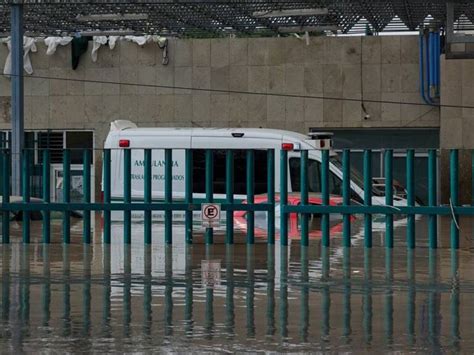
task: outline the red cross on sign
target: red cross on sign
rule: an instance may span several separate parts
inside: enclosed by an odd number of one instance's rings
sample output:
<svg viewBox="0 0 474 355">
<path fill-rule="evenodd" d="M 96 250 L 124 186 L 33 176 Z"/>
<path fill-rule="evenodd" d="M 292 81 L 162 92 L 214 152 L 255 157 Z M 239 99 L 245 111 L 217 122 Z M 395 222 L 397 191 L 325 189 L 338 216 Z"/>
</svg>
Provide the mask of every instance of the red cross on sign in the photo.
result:
<svg viewBox="0 0 474 355">
<path fill-rule="evenodd" d="M 221 206 L 220 204 L 212 203 L 207 203 L 201 205 L 202 221 L 203 225 L 209 228 L 211 228 L 219 225 L 220 221 L 221 211 Z"/>
</svg>

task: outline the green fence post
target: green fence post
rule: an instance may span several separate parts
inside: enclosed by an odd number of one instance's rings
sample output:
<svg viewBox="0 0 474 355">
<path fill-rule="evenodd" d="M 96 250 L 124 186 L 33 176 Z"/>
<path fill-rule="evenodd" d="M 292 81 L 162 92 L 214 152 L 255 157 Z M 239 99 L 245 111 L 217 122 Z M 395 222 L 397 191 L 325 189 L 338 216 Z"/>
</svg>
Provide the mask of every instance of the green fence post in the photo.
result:
<svg viewBox="0 0 474 355">
<path fill-rule="evenodd" d="M 111 199 L 111 153 L 110 149 L 104 149 L 103 152 L 103 193 L 104 205 L 110 205 Z M 110 244 L 111 238 L 111 211 L 104 209 L 104 231 L 103 229 L 104 241 L 103 239 L 104 244 Z"/>
<path fill-rule="evenodd" d="M 23 203 L 26 204 L 30 203 L 30 178 L 31 174 L 30 167 L 30 151 L 25 149 L 23 152 L 22 169 L 22 175 L 21 173 L 22 181 L 22 189 Z M 23 243 L 28 244 L 30 243 L 30 212 L 23 209 L 22 214 L 22 227 Z"/>
<path fill-rule="evenodd" d="M 226 152 L 226 201 L 229 206 L 234 204 L 234 198 L 233 194 L 234 188 L 234 158 L 233 151 L 229 149 Z M 234 244 L 234 231 L 233 210 L 230 209 L 226 211 L 226 244 Z"/>
<path fill-rule="evenodd" d="M 471 153 L 471 206 L 474 206 L 474 150 L 472 150 Z"/>
<path fill-rule="evenodd" d="M 267 151 L 267 190 L 268 202 L 271 206 L 267 213 L 268 218 L 267 223 L 267 228 L 268 232 L 267 239 L 268 244 L 274 245 L 275 241 L 275 150 L 271 149 Z"/>
<path fill-rule="evenodd" d="M 206 203 L 212 203 L 213 201 L 213 151 L 209 149 L 206 149 L 205 156 L 205 179 Z M 213 228 L 206 228 L 205 243 L 208 244 L 213 244 Z"/>
<path fill-rule="evenodd" d="M 350 174 L 350 150 L 346 148 L 343 152 L 343 177 L 342 181 L 343 203 L 344 206 L 349 206 L 351 203 Z M 351 247 L 351 214 L 343 214 L 343 247 Z"/>
<path fill-rule="evenodd" d="M 70 202 L 70 151 L 66 148 L 63 153 L 63 202 L 68 205 Z M 70 243 L 70 211 L 66 210 L 63 214 L 63 243 L 68 244 Z"/>
<path fill-rule="evenodd" d="M 165 149 L 165 203 L 170 209 L 165 210 L 165 240 L 167 244 L 172 244 L 172 199 L 172 149 Z"/>
<path fill-rule="evenodd" d="M 393 150 L 387 149 L 385 152 L 384 162 L 385 174 L 385 204 L 388 206 L 393 206 Z M 387 248 L 393 248 L 393 231 L 394 233 L 393 224 L 393 214 L 385 214 L 386 221 L 386 225 L 385 242 Z"/>
<path fill-rule="evenodd" d="M 5 157 L 5 151 L 2 146 L 1 144 L 2 138 L 2 133 L 0 133 L 0 166 L 4 167 L 3 166 L 3 162 Z M 6 177 L 5 173 L 2 169 L 0 172 L 0 186 L 3 186 L 3 182 Z M 1 195 L 3 196 L 3 191 L 2 189 Z"/>
<path fill-rule="evenodd" d="M 43 166 L 42 172 L 43 188 L 43 202 L 47 204 L 51 203 L 50 194 L 50 152 L 48 148 L 43 151 L 43 162 L 42 160 Z M 43 222 L 42 227 L 42 239 L 43 243 L 50 244 L 50 211 L 45 211 L 42 212 Z"/>
<path fill-rule="evenodd" d="M 363 163 L 364 177 L 364 204 L 367 208 L 372 205 L 372 161 L 371 150 L 364 150 L 364 159 Z M 369 213 L 365 213 L 364 218 L 364 230 L 365 248 L 372 248 L 372 215 Z"/>
<path fill-rule="evenodd" d="M 247 180 L 247 205 L 254 205 L 254 165 L 254 154 L 255 154 L 253 150 L 247 150 L 247 155 L 246 160 L 247 164 L 247 170 L 246 174 Z M 249 210 L 246 215 L 247 217 L 247 244 L 254 244 L 255 213 L 253 210 Z"/>
<path fill-rule="evenodd" d="M 437 161 L 436 150 L 433 149 L 429 150 L 428 165 L 428 205 L 431 207 L 435 207 L 437 204 Z M 429 230 L 429 242 L 430 248 L 437 248 L 437 215 L 432 213 L 429 217 L 428 232 Z"/>
<path fill-rule="evenodd" d="M 4 180 L 8 179 L 7 175 L 6 175 L 4 169 L 3 171 L 5 156 L 5 152 L 2 145 L 3 136 L 0 132 L 0 167 L 1 165 L 2 169 L 0 172 L 0 183 L 2 187 L 1 193 L 2 197 L 2 205 L 3 205 L 5 201 L 4 202 L 3 190 Z M 3 238 L 3 225 L 9 223 L 8 219 L 5 219 L 5 212 L 2 207 L 2 240 Z"/>
<path fill-rule="evenodd" d="M 145 149 L 144 152 L 144 203 L 148 204 L 152 203 L 152 153 L 151 149 Z M 152 238 L 152 211 L 148 209 L 144 211 L 144 244 L 147 245 L 151 244 Z"/>
<path fill-rule="evenodd" d="M 83 200 L 86 205 L 91 203 L 91 158 L 90 150 L 86 149 L 83 153 Z M 90 244 L 91 240 L 91 210 L 83 210 L 83 244 Z"/>
<path fill-rule="evenodd" d="M 415 203 L 414 192 L 414 161 L 415 155 L 413 149 L 407 150 L 406 164 L 407 196 L 407 206 L 413 207 Z M 415 215 L 409 214 L 407 217 L 407 244 L 408 248 L 415 248 L 416 241 L 415 240 Z"/>
<path fill-rule="evenodd" d="M 300 158 L 300 174 L 301 206 L 308 205 L 308 185 L 307 187 L 308 179 L 308 150 L 302 150 Z M 301 217 L 301 246 L 308 246 L 309 242 L 308 225 L 308 214 L 302 212 Z"/>
<path fill-rule="evenodd" d="M 281 150 L 280 157 L 280 243 L 283 247 L 288 245 L 288 214 L 285 210 L 288 203 L 288 152 L 285 150 Z"/>
<path fill-rule="evenodd" d="M 321 172 L 321 181 L 322 203 L 323 206 L 330 206 L 329 193 L 329 150 L 321 150 L 322 157 Z M 330 247 L 330 226 L 329 221 L 330 215 L 327 213 L 323 213 L 321 222 L 322 236 L 322 247 Z"/>
<path fill-rule="evenodd" d="M 3 175 L 4 173 L 4 178 L 2 181 L 2 194 L 3 192 L 2 202 L 7 205 L 10 201 L 10 156 L 7 150 L 4 150 L 2 165 Z M 10 211 L 6 210 L 5 209 L 2 213 L 2 244 L 9 244 L 10 240 L 10 217 Z"/>
<path fill-rule="evenodd" d="M 124 206 L 130 206 L 132 201 L 131 190 L 131 149 L 124 149 Z M 124 244 L 131 244 L 131 210 L 124 210 Z"/>
<path fill-rule="evenodd" d="M 193 153 L 191 149 L 186 149 L 185 156 L 186 154 L 185 161 L 185 202 L 189 205 L 185 213 L 186 239 L 186 244 L 192 244 L 193 232 L 193 212 L 192 208 L 193 200 Z"/>
<path fill-rule="evenodd" d="M 450 152 L 450 203 L 453 209 L 458 206 L 458 165 L 458 150 L 453 148 Z M 451 249 L 459 249 L 459 232 L 458 228 L 457 223 L 458 216 L 453 214 L 451 224 Z"/>
</svg>

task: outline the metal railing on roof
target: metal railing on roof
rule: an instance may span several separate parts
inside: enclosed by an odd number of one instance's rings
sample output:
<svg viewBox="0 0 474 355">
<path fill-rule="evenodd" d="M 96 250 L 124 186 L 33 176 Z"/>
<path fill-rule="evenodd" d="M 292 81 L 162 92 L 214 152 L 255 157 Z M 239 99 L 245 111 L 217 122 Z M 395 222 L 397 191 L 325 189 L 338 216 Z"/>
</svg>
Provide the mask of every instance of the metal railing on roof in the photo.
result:
<svg viewBox="0 0 474 355">
<path fill-rule="evenodd" d="M 151 0 L 131 2 L 116 0 L 75 1 L 55 0 L 24 0 L 25 12 L 25 31 L 33 35 L 61 35 L 95 31 L 99 34 L 105 31 L 124 31 L 128 33 L 191 36 L 217 36 L 229 34 L 254 34 L 275 35 L 288 28 L 313 29 L 333 27 L 339 28 L 341 33 L 363 32 L 367 29 L 359 24 L 365 21 L 374 32 L 415 30 L 424 25 L 427 19 L 442 24 L 446 21 L 446 0 L 410 0 L 371 1 L 361 0 L 343 1 L 339 0 L 321 1 L 298 0 L 246 1 L 189 0 L 183 1 L 159 0 Z M 455 3 L 455 18 L 462 22 L 463 26 L 473 27 L 466 18 L 474 22 L 474 5 L 464 1 L 449 1 Z M 10 5 L 18 2 L 11 0 L 5 0 L 0 3 L 0 34 L 10 33 Z M 85 16 L 92 16 L 88 22 L 81 19 Z M 261 16 L 268 13 L 275 16 Z M 137 14 L 143 16 L 123 16 Z"/>
</svg>

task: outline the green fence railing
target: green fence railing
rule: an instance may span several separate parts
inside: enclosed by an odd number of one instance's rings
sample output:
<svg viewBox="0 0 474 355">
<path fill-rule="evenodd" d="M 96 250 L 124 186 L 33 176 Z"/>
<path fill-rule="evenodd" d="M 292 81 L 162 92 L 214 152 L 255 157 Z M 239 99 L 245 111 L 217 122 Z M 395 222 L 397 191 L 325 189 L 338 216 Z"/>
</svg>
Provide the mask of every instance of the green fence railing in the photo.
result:
<svg viewBox="0 0 474 355">
<path fill-rule="evenodd" d="M 215 171 L 213 149 L 205 149 L 204 164 L 205 198 L 197 200 L 193 192 L 193 176 L 198 173 L 193 168 L 193 149 L 186 149 L 184 155 L 184 196 L 173 196 L 173 155 L 179 150 L 163 149 L 164 157 L 164 188 L 162 201 L 156 201 L 153 189 L 153 162 L 151 149 L 124 148 L 120 163 L 123 180 L 121 202 L 113 201 L 112 180 L 118 172 L 111 170 L 112 150 L 97 151 L 103 156 L 103 203 L 91 202 L 91 150 L 83 150 L 83 196 L 81 202 L 71 201 L 71 151 L 67 149 L 63 151 L 63 181 L 61 201 L 51 201 L 51 160 L 50 151 L 42 150 L 42 200 L 31 203 L 31 187 L 32 151 L 26 149 L 23 154 L 22 196 L 11 199 L 10 194 L 10 156 L 8 150 L 0 150 L 0 179 L 3 199 L 0 208 L 2 219 L 2 243 L 10 243 L 9 213 L 22 213 L 22 238 L 24 243 L 30 243 L 30 214 L 36 211 L 42 214 L 42 241 L 48 244 L 51 240 L 51 212 L 62 212 L 62 241 L 67 244 L 71 242 L 71 215 L 73 211 L 83 211 L 83 243 L 91 243 L 91 212 L 96 211 L 103 213 L 103 243 L 111 243 L 111 211 L 120 211 L 124 213 L 123 228 L 125 245 L 132 242 L 132 211 L 144 211 L 144 244 L 152 243 L 152 211 L 164 212 L 164 239 L 167 244 L 173 243 L 173 211 L 184 212 L 185 237 L 186 243 L 191 244 L 193 240 L 193 211 L 200 211 L 202 202 L 213 202 L 215 197 L 215 174 L 225 175 L 224 198 L 221 205 L 226 217 L 225 243 L 230 244 L 234 242 L 234 211 L 246 211 L 246 243 L 255 244 L 255 212 L 262 211 L 267 212 L 267 244 L 275 244 L 276 224 L 275 208 L 279 202 L 280 219 L 278 236 L 281 245 L 287 245 L 289 237 L 289 217 L 293 214 L 301 215 L 300 224 L 301 245 L 308 246 L 310 233 L 308 222 L 310 214 L 321 216 L 321 238 L 323 247 L 330 246 L 331 229 L 330 222 L 332 214 L 343 214 L 342 231 L 343 245 L 349 247 L 351 243 L 351 218 L 354 214 L 363 216 L 364 244 L 366 248 L 372 247 L 372 220 L 374 215 L 384 215 L 386 227 L 385 236 L 385 247 L 394 248 L 394 216 L 407 216 L 406 243 L 409 249 L 416 248 L 415 215 L 428 215 L 429 248 L 436 248 L 438 235 L 437 216 L 447 216 L 451 217 L 450 246 L 456 250 L 459 246 L 459 216 L 474 216 L 474 206 L 460 206 L 458 197 L 459 161 L 457 150 L 450 150 L 450 204 L 440 205 L 437 201 L 437 150 L 428 150 L 428 204 L 424 206 L 415 203 L 414 179 L 416 174 L 414 162 L 415 152 L 410 148 L 406 153 L 406 204 L 394 206 L 393 167 L 393 150 L 385 150 L 384 157 L 385 185 L 383 190 L 384 194 L 375 199 L 373 193 L 372 168 L 372 155 L 370 150 L 365 150 L 363 156 L 362 203 L 354 203 L 352 199 L 353 189 L 351 177 L 351 152 L 347 150 L 342 151 L 341 170 L 341 180 L 342 203 L 335 205 L 330 198 L 330 180 L 334 167 L 328 150 L 321 150 L 320 189 L 320 204 L 309 203 L 309 167 L 308 151 L 293 152 L 278 150 L 280 163 L 276 165 L 274 149 L 266 150 L 267 192 L 266 200 L 256 202 L 256 167 L 255 150 L 246 150 L 246 164 L 238 170 L 244 169 L 246 178 L 246 204 L 235 199 L 235 172 L 234 149 L 225 150 L 225 165 L 218 168 L 226 171 Z M 141 196 L 132 196 L 132 154 L 137 151 L 143 155 L 143 192 Z M 299 157 L 299 184 L 300 204 L 289 203 L 289 158 Z M 213 229 L 207 228 L 204 241 L 208 244 L 214 243 Z M 276 166 L 280 167 L 276 176 Z M 274 183 L 279 177 L 279 185 Z"/>
<path fill-rule="evenodd" d="M 407 194 L 406 205 L 400 206 L 394 206 L 393 175 L 393 151 L 388 149 L 385 156 L 385 204 L 373 204 L 372 187 L 372 171 L 371 150 L 365 150 L 363 157 L 364 196 L 362 204 L 350 204 L 350 150 L 344 150 L 342 162 L 343 178 L 342 185 L 343 205 L 329 205 L 328 175 L 329 157 L 329 151 L 322 151 L 321 172 L 321 183 L 322 205 L 307 205 L 303 203 L 296 205 L 288 205 L 286 198 L 288 191 L 288 170 L 280 169 L 281 213 L 280 243 L 285 246 L 288 242 L 287 218 L 289 213 L 308 214 L 321 214 L 322 245 L 326 247 L 330 245 L 330 231 L 328 227 L 328 215 L 333 214 L 344 214 L 343 237 L 345 246 L 350 246 L 351 225 L 349 216 L 359 214 L 364 216 L 364 245 L 369 249 L 372 245 L 372 215 L 385 215 L 386 229 L 386 248 L 393 248 L 393 216 L 407 216 L 407 247 L 411 249 L 416 247 L 415 228 L 415 215 L 422 215 L 429 216 L 429 248 L 437 248 L 437 216 L 451 216 L 450 241 L 451 248 L 455 249 L 459 248 L 459 230 L 458 217 L 463 216 L 474 216 L 474 206 L 460 206 L 458 195 L 458 179 L 459 171 L 458 150 L 450 150 L 450 203 L 445 205 L 437 205 L 437 150 L 428 150 L 428 160 L 429 202 L 428 206 L 415 205 L 414 178 L 414 149 L 407 150 L 406 165 Z M 307 240 L 307 226 L 301 226 L 301 243 L 306 246 Z M 287 152 L 281 150 L 281 166 L 287 165 L 288 157 Z M 303 173 L 307 163 L 306 154 L 302 151 L 301 158 L 301 164 Z M 305 201 L 307 192 L 301 189 L 301 201 Z M 306 224 L 308 219 L 303 218 L 301 223 Z M 302 179 L 301 186 L 307 188 L 305 183 Z"/>
<path fill-rule="evenodd" d="M 66 244 L 71 243 L 71 212 L 76 211 L 83 211 L 83 242 L 87 244 L 91 243 L 91 211 L 103 212 L 103 242 L 107 244 L 111 243 L 111 211 L 120 211 L 124 213 L 123 227 L 125 244 L 130 244 L 132 239 L 132 211 L 144 211 L 144 244 L 152 243 L 152 211 L 164 211 L 165 237 L 166 244 L 172 244 L 173 211 L 181 211 L 185 213 L 186 242 L 191 245 L 193 233 L 193 211 L 201 211 L 201 202 L 214 202 L 213 181 L 213 150 L 207 149 L 205 156 L 205 199 L 198 204 L 193 198 L 193 174 L 192 153 L 189 149 L 185 151 L 185 188 L 184 199 L 173 199 L 172 182 L 173 177 L 172 162 L 173 151 L 165 148 L 164 173 L 164 197 L 162 201 L 153 201 L 152 180 L 152 149 L 136 149 L 144 153 L 143 195 L 137 201 L 132 198 L 132 149 L 123 149 L 123 202 L 112 202 L 112 193 L 111 150 L 103 149 L 103 203 L 91 203 L 91 150 L 83 150 L 83 200 L 79 202 L 71 202 L 71 168 L 70 149 L 63 151 L 63 171 L 62 202 L 51 202 L 50 195 L 50 152 L 44 149 L 42 159 L 43 178 L 46 182 L 43 187 L 43 197 L 40 202 L 30 203 L 31 167 L 31 151 L 27 150 L 23 153 L 22 193 L 21 200 L 10 201 L 10 156 L 8 150 L 1 150 L 0 163 L 3 168 L 0 174 L 3 198 L 0 207 L 2 215 L 2 243 L 9 243 L 10 237 L 9 223 L 10 213 L 23 213 L 22 224 L 23 243 L 30 243 L 30 213 L 36 210 L 43 214 L 42 242 L 49 243 L 51 239 L 51 212 L 62 212 L 62 241 Z M 227 217 L 226 243 L 233 243 L 233 211 L 248 211 L 247 222 L 251 227 L 254 222 L 254 211 L 264 211 L 268 212 L 268 243 L 274 243 L 275 224 L 274 171 L 274 150 L 268 150 L 268 193 L 269 199 L 267 203 L 254 204 L 254 157 L 252 149 L 248 151 L 246 168 L 247 184 L 247 204 L 234 200 L 232 178 L 234 155 L 233 150 L 227 150 L 226 161 L 226 169 L 229 174 L 226 183 L 226 197 L 221 206 Z M 213 228 L 206 228 L 206 244 L 213 244 Z M 255 241 L 253 228 L 247 228 L 247 242 L 252 245 Z"/>
</svg>

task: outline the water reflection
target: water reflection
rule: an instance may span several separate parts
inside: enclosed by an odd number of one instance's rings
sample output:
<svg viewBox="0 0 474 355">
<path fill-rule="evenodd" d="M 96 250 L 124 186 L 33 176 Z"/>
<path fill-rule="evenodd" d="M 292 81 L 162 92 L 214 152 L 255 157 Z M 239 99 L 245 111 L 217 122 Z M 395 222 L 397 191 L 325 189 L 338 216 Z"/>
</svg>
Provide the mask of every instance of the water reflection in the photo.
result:
<svg viewBox="0 0 474 355">
<path fill-rule="evenodd" d="M 350 263 L 351 253 L 351 249 L 348 247 L 344 247 L 343 254 L 343 337 L 345 344 L 350 344 L 352 331 L 351 326 L 351 267 Z"/>
<path fill-rule="evenodd" d="M 104 244 L 102 247 L 102 267 L 103 271 L 102 278 L 103 285 L 102 290 L 102 311 L 101 334 L 103 338 L 110 338 L 111 336 L 111 295 L 111 248 L 110 244 Z"/>
<path fill-rule="evenodd" d="M 75 344 L 67 339 L 77 339 L 84 351 L 151 351 L 161 347 L 177 351 L 193 349 L 222 351 L 255 350 L 284 351 L 361 351 L 376 350 L 433 351 L 441 347 L 450 351 L 462 352 L 474 346 L 474 340 L 462 334 L 470 334 L 474 286 L 470 271 L 471 254 L 462 251 L 377 249 L 321 248 L 317 243 L 303 248 L 299 244 L 286 247 L 259 245 L 184 246 L 180 257 L 172 245 L 123 246 L 117 249 L 109 245 L 13 245 L 1 249 L 1 346 L 13 351 L 75 351 Z M 119 261 L 122 267 L 114 269 Z"/>
<path fill-rule="evenodd" d="M 70 245 L 63 244 L 62 248 L 63 272 L 62 284 L 63 290 L 63 301 L 62 330 L 62 336 L 66 337 L 71 335 L 71 307 L 70 294 L 71 290 L 70 269 Z"/>
<path fill-rule="evenodd" d="M 267 276 L 266 281 L 267 285 L 266 316 L 266 335 L 269 337 L 273 337 L 276 331 L 275 318 L 275 245 L 269 245 L 267 251 Z"/>
</svg>

